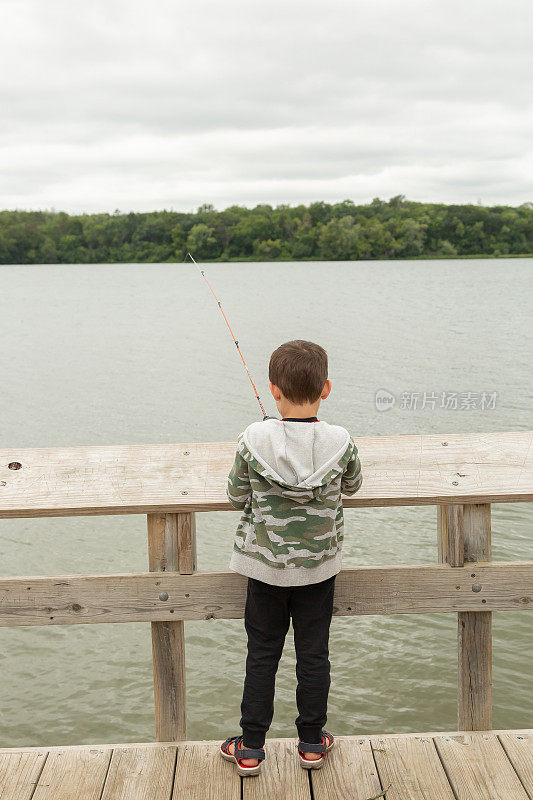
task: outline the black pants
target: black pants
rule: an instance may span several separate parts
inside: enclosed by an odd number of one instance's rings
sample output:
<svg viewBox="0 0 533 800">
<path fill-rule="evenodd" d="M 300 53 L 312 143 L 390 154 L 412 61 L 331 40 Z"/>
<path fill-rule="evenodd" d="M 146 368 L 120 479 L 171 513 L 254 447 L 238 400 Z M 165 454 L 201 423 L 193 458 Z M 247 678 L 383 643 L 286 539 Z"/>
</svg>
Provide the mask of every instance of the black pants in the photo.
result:
<svg viewBox="0 0 533 800">
<path fill-rule="evenodd" d="M 240 721 L 244 745 L 251 748 L 262 748 L 273 717 L 275 678 L 291 616 L 294 632 L 297 683 L 296 698 L 299 713 L 296 721 L 299 737 L 307 743 L 320 743 L 322 730 L 327 718 L 327 701 L 330 684 L 329 631 L 332 614 L 335 576 L 322 582 L 298 587 L 279 587 L 249 578 L 245 611 L 245 627 L 248 637 L 248 650 Z"/>
</svg>

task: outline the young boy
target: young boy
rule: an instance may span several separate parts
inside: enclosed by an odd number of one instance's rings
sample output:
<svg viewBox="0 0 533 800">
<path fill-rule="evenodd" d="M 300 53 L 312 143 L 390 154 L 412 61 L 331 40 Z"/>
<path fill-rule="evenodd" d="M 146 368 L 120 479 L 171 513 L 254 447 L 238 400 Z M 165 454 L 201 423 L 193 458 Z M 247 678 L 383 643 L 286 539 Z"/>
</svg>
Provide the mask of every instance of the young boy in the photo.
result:
<svg viewBox="0 0 533 800">
<path fill-rule="evenodd" d="M 227 496 L 234 507 L 243 511 L 237 530 L 229 568 L 248 577 L 245 618 L 248 646 L 240 725 L 244 735 L 230 737 L 220 746 L 223 757 L 236 763 L 240 775 L 257 775 L 265 756 L 263 746 L 272 720 L 276 671 L 292 616 L 296 656 L 299 756 L 303 768 L 321 768 L 334 737 L 324 730 L 330 677 L 328 641 L 333 605 L 335 575 L 340 571 L 343 534 L 343 511 L 340 493 L 352 495 L 362 486 L 361 467 L 354 442 L 346 429 L 316 419 L 320 403 L 331 393 L 327 355 L 322 346 L 297 339 L 281 345 L 271 356 L 269 368 L 270 389 L 282 418 L 251 423 L 239 437 L 236 456 L 228 479 Z"/>
</svg>

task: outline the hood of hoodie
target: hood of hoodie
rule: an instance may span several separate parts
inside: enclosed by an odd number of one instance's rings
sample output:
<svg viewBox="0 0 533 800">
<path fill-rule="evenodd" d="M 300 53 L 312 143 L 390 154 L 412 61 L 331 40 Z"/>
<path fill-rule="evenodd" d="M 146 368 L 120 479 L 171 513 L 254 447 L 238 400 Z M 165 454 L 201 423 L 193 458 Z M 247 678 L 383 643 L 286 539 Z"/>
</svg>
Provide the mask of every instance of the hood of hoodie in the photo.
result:
<svg viewBox="0 0 533 800">
<path fill-rule="evenodd" d="M 254 422 L 243 432 L 241 440 L 244 445 L 242 454 L 255 470 L 272 484 L 277 486 L 282 495 L 297 502 L 306 503 L 313 498 L 319 497 L 334 477 L 343 472 L 353 452 L 353 442 L 347 430 L 340 426 L 332 425 L 323 421 L 309 423 L 305 422 L 286 422 L 276 419 Z"/>
</svg>

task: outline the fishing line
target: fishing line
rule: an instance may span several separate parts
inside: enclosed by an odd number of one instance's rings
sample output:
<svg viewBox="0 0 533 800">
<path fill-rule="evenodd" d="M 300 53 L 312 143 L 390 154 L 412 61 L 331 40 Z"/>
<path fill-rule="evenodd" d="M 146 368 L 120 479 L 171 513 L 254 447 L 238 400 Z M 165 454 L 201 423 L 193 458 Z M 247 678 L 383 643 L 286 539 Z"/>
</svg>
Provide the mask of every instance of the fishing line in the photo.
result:
<svg viewBox="0 0 533 800">
<path fill-rule="evenodd" d="M 265 419 L 269 418 L 264 407 L 247 365 L 239 345 L 239 343 L 234 334 L 220 302 L 204 272 L 200 267 L 190 252 L 187 252 L 185 259 L 190 258 L 207 284 L 222 314 L 239 354 L 253 389 L 256 398 Z"/>
</svg>

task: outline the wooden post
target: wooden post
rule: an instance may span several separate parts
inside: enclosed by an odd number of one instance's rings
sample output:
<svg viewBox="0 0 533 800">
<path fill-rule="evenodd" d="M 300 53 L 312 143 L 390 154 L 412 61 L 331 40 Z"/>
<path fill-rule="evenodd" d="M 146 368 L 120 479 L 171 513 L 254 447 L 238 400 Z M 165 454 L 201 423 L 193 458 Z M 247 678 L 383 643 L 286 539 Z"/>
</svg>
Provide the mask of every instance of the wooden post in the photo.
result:
<svg viewBox="0 0 533 800">
<path fill-rule="evenodd" d="M 177 537 L 178 559 L 178 571 L 182 574 L 191 574 L 196 571 L 196 536 L 195 513 L 176 513 L 177 521 Z"/>
<path fill-rule="evenodd" d="M 458 730 L 490 730 L 492 726 L 492 613 L 488 611 L 475 611 L 473 612 L 459 612 L 458 618 Z M 464 550 L 465 562 L 486 561 L 490 560 L 491 546 L 491 511 L 490 504 L 469 504 L 464 506 Z M 473 587 L 479 581 L 474 569 L 471 576 Z"/>
<path fill-rule="evenodd" d="M 464 542 L 463 505 L 455 504 L 437 505 L 438 517 L 437 523 L 438 537 L 438 559 L 440 563 L 447 563 L 454 567 L 463 566 L 464 554 Z"/>
<path fill-rule="evenodd" d="M 458 730 L 490 730 L 492 726 L 492 613 L 483 611 L 458 612 Z M 490 560 L 491 546 L 491 513 L 490 504 L 438 505 L 438 539 L 439 561 L 454 566 L 461 566 L 465 563 Z M 469 576 L 473 587 L 478 583 L 475 571 Z"/>
<path fill-rule="evenodd" d="M 171 622 L 151 622 L 154 683 L 156 741 L 173 741 L 186 739 L 185 661 L 184 621 Z M 187 513 L 173 514 L 151 514 L 147 515 L 149 566 L 150 571 L 178 571 L 184 574 L 191 574 L 196 568 L 195 523 L 194 513 Z"/>
</svg>

